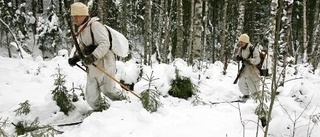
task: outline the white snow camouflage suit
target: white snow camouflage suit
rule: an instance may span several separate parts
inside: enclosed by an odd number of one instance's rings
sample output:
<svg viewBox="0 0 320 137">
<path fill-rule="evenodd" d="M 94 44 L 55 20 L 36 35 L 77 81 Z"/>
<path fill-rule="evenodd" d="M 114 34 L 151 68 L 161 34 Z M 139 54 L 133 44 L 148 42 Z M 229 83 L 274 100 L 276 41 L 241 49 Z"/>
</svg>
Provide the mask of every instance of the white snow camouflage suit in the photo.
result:
<svg viewBox="0 0 320 137">
<path fill-rule="evenodd" d="M 113 52 L 109 49 L 110 45 L 109 38 L 109 34 L 105 26 L 97 21 L 100 19 L 96 17 L 92 17 L 85 23 L 79 26 L 78 30 L 80 30 L 84 27 L 87 27 L 78 34 L 78 38 L 80 47 L 83 53 L 84 46 L 88 46 L 92 44 L 92 42 L 91 29 L 94 35 L 94 45 L 97 45 L 97 47 L 92 53 L 97 60 L 93 63 L 102 68 L 109 74 L 114 77 L 115 76 L 116 66 L 115 56 Z M 88 103 L 94 110 L 98 108 L 97 104 L 98 104 L 101 98 L 101 92 L 111 100 L 121 100 L 122 91 L 116 89 L 114 81 L 92 65 L 87 65 L 87 78 L 86 91 L 85 96 Z"/>
<path fill-rule="evenodd" d="M 249 57 L 250 53 L 250 49 L 254 46 L 250 43 L 249 42 L 245 48 L 246 49 L 239 49 L 238 55 L 242 56 L 245 59 L 247 59 L 251 62 L 249 63 L 244 63 L 245 66 L 243 71 L 240 76 L 238 84 L 240 91 L 244 95 L 250 95 L 250 94 L 255 92 L 260 91 L 260 82 L 259 71 L 255 65 L 257 65 L 260 61 L 259 47 L 254 48 L 254 50 L 252 56 L 253 57 Z"/>
</svg>

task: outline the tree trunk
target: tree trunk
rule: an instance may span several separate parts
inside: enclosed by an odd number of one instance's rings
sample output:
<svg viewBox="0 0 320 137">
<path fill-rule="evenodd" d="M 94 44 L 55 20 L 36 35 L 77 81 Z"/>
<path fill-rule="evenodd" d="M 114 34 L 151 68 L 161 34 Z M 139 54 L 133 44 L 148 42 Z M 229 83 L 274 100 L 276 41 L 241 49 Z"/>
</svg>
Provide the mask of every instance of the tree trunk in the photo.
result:
<svg viewBox="0 0 320 137">
<path fill-rule="evenodd" d="M 171 28 L 170 22 L 171 22 L 170 14 L 166 9 L 165 11 L 165 15 L 164 20 L 165 18 L 164 25 L 165 23 L 164 30 L 164 34 L 163 49 L 164 47 L 163 51 L 164 55 L 163 59 L 166 60 L 163 62 L 168 63 L 172 61 L 172 60 L 170 56 L 171 51 L 169 47 L 170 47 L 170 34 L 169 36 Z M 165 0 L 165 9 L 173 7 L 172 6 L 173 2 L 172 1 L 170 7 L 169 4 L 167 0 Z"/>
<path fill-rule="evenodd" d="M 202 40 L 203 38 L 202 43 L 203 47 L 201 51 L 201 56 L 203 62 L 203 60 L 207 61 L 208 60 L 207 57 L 207 53 L 206 51 L 208 50 L 206 50 L 208 46 L 207 45 L 207 37 L 208 21 L 208 3 L 207 1 L 203 1 L 203 6 L 204 4 L 203 11 L 204 11 L 203 14 L 204 18 L 203 16 L 203 23 L 202 21 L 203 27 L 202 37 L 203 36 Z"/>
<path fill-rule="evenodd" d="M 188 65 L 191 65 L 193 61 L 193 39 L 194 23 L 193 18 L 194 20 L 194 0 L 191 0 L 191 4 L 190 8 L 191 6 L 190 13 L 190 19 L 189 34 L 188 42 L 189 46 L 188 59 Z"/>
<path fill-rule="evenodd" d="M 307 44 L 308 46 L 307 41 L 307 13 L 306 13 L 307 11 L 306 7 L 307 5 L 306 4 L 307 0 L 303 0 L 303 35 L 302 33 L 303 41 L 302 40 L 303 48 L 303 60 L 302 58 L 303 63 L 306 63 L 307 61 L 308 56 L 307 53 L 307 48 L 308 50 Z"/>
<path fill-rule="evenodd" d="M 272 50 L 274 47 L 275 42 L 275 38 L 276 22 L 277 10 L 278 4 L 278 0 L 272 0 L 271 5 L 271 10 L 269 26 L 270 30 L 268 34 L 268 55 L 271 59 L 276 57 L 273 54 L 273 50 Z"/>
<path fill-rule="evenodd" d="M 316 70 L 319 63 L 319 58 L 320 58 L 318 54 L 319 52 L 318 44 L 315 42 L 317 38 L 317 33 L 318 33 L 320 28 L 318 27 L 320 26 L 319 23 L 320 23 L 319 18 L 319 8 L 316 8 L 319 7 L 320 1 L 318 0 L 316 0 L 316 6 L 314 13 L 314 18 L 313 25 L 315 29 L 313 29 L 312 34 L 312 39 L 310 41 L 310 45 L 314 46 L 311 48 L 313 49 L 311 53 L 310 60 L 312 61 L 310 61 L 313 67 L 313 73 L 315 73 L 315 69 Z"/>
<path fill-rule="evenodd" d="M 279 86 L 284 86 L 284 83 L 286 75 L 286 68 L 288 63 L 287 60 L 288 54 L 288 50 L 291 44 L 291 38 L 290 40 L 291 34 L 291 27 L 292 19 L 291 21 L 292 13 L 292 6 L 293 6 L 291 2 L 286 1 L 284 4 L 285 7 L 284 8 L 285 11 L 284 16 L 286 20 L 284 20 L 283 24 L 284 24 L 282 28 L 283 28 L 284 37 L 283 38 L 284 43 L 280 46 L 280 53 L 282 56 L 282 62 L 283 71 L 281 73 L 282 79 L 280 79 Z"/>
<path fill-rule="evenodd" d="M 177 6 L 178 4 L 177 11 L 177 24 L 178 22 L 177 27 L 177 46 L 175 52 L 175 58 L 183 58 L 183 30 L 183 11 L 182 7 L 183 5 L 182 0 L 177 0 Z"/>
<path fill-rule="evenodd" d="M 223 12 L 222 27 L 220 44 L 221 44 L 221 51 L 220 56 L 221 54 L 220 58 L 221 57 L 220 59 L 223 63 L 224 61 L 223 75 L 227 74 L 226 73 L 227 66 L 228 64 L 227 57 L 226 44 L 225 46 L 226 40 L 225 42 L 226 38 L 226 26 L 227 14 L 228 0 L 225 0 L 224 6 L 223 8 Z"/>
<path fill-rule="evenodd" d="M 192 58 L 193 58 L 192 62 L 197 61 L 197 62 L 200 61 L 200 56 L 201 47 L 201 42 L 202 24 L 202 0 L 195 0 L 195 5 L 194 22 L 194 30 L 193 32 L 194 34 L 192 38 L 193 38 L 192 51 Z M 196 65 L 198 65 L 197 63 Z"/>
<path fill-rule="evenodd" d="M 277 89 L 278 88 L 277 81 L 277 62 L 278 50 L 279 42 L 278 42 L 280 38 L 280 30 L 282 14 L 283 6 L 283 0 L 279 0 L 279 7 L 277 11 L 276 18 L 276 23 L 275 38 L 273 50 L 274 54 L 273 63 L 273 67 L 272 71 L 273 71 L 271 87 L 271 101 L 269 107 L 269 109 L 267 117 L 267 124 L 265 128 L 264 135 L 264 137 L 268 137 L 268 133 L 269 125 L 271 120 L 271 116 L 273 108 L 274 103 L 275 101 Z M 276 7 L 271 7 L 274 8 Z"/>
<path fill-rule="evenodd" d="M 151 0 L 147 0 L 146 2 L 145 13 L 145 39 L 144 56 L 144 64 L 147 65 L 151 65 L 151 51 L 152 41 L 151 34 L 152 36 L 151 32 L 152 30 L 151 25 L 152 21 L 151 16 Z"/>
<path fill-rule="evenodd" d="M 239 4 L 238 13 L 239 13 L 238 22 L 237 30 L 236 30 L 237 32 L 237 36 L 240 36 L 243 32 L 244 23 L 245 7 L 245 0 L 239 0 Z M 234 47 L 233 53 L 235 53 L 232 55 L 236 55 L 238 47 L 238 43 L 237 42 Z M 238 40 L 236 41 L 238 42 Z"/>
</svg>

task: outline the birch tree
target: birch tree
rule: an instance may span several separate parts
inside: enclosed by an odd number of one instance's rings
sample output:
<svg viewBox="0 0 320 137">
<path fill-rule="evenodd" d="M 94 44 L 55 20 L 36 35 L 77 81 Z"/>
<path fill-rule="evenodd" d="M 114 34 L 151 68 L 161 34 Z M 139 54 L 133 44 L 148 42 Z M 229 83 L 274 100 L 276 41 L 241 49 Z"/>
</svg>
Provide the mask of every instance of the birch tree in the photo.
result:
<svg viewBox="0 0 320 137">
<path fill-rule="evenodd" d="M 202 0 L 195 0 L 194 23 L 194 30 L 193 32 L 194 34 L 192 38 L 193 39 L 192 46 L 192 52 L 191 56 L 192 60 L 190 61 L 194 62 L 198 62 L 199 63 L 201 55 L 200 56 L 201 48 L 201 42 L 202 24 Z M 196 65 L 198 65 L 197 63 Z"/>
</svg>

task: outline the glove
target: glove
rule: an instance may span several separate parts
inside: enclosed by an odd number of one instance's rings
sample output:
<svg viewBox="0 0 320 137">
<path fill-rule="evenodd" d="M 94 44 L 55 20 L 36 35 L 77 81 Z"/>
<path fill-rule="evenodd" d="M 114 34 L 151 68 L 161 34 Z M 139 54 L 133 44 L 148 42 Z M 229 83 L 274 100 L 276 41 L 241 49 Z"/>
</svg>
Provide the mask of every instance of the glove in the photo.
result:
<svg viewBox="0 0 320 137">
<path fill-rule="evenodd" d="M 243 57 L 239 55 L 236 56 L 236 61 L 242 61 L 243 59 Z"/>
<path fill-rule="evenodd" d="M 84 46 L 83 52 L 85 55 L 89 55 L 93 53 L 92 52 L 98 47 L 95 45 L 90 45 L 88 46 Z"/>
<path fill-rule="evenodd" d="M 74 55 L 73 57 L 68 59 L 68 61 L 69 65 L 73 67 L 74 66 L 77 64 L 78 61 L 79 63 L 80 59 L 78 55 Z"/>
<path fill-rule="evenodd" d="M 245 64 L 251 65 L 252 64 L 249 59 L 242 59 L 242 62 Z"/>
<path fill-rule="evenodd" d="M 95 55 L 90 54 L 92 55 L 87 56 L 82 60 L 85 65 L 90 65 L 97 59 L 93 56 Z"/>
</svg>

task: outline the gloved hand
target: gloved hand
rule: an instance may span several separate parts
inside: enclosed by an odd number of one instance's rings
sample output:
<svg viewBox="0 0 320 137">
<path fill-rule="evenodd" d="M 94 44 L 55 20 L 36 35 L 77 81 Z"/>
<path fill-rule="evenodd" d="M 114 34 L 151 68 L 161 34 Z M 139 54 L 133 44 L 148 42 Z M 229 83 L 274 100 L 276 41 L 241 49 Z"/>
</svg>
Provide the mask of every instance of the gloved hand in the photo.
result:
<svg viewBox="0 0 320 137">
<path fill-rule="evenodd" d="M 83 51 L 84 55 L 88 55 L 92 54 L 92 53 L 97 47 L 97 45 L 91 45 L 87 46 L 84 46 L 84 47 Z"/>
<path fill-rule="evenodd" d="M 78 55 L 74 55 L 73 57 L 68 59 L 68 61 L 69 65 L 73 67 L 74 66 L 77 64 L 78 61 L 79 63 L 80 59 Z"/>
<path fill-rule="evenodd" d="M 95 55 L 90 54 L 92 55 L 87 56 L 82 60 L 85 65 L 90 65 L 97 59 L 93 56 Z"/>
<path fill-rule="evenodd" d="M 252 64 L 249 59 L 242 59 L 242 62 L 245 64 L 251 65 Z"/>
<path fill-rule="evenodd" d="M 236 61 L 242 61 L 243 59 L 243 57 L 239 55 L 236 56 Z"/>
</svg>

